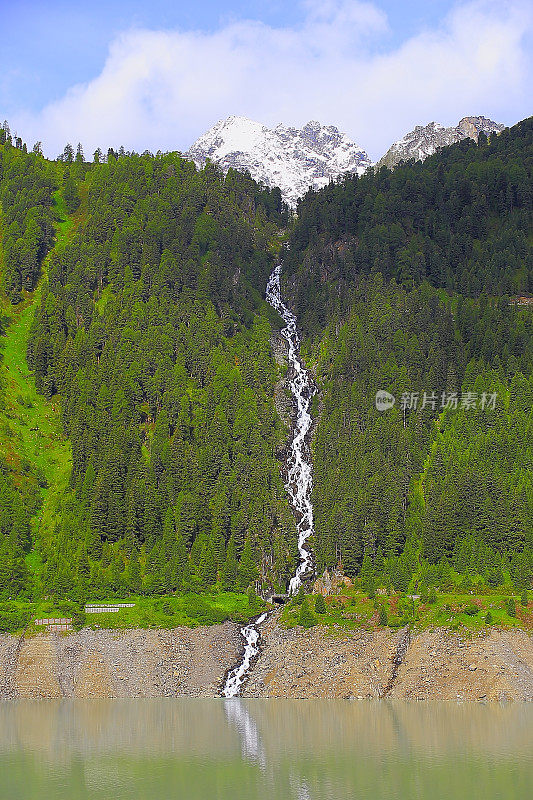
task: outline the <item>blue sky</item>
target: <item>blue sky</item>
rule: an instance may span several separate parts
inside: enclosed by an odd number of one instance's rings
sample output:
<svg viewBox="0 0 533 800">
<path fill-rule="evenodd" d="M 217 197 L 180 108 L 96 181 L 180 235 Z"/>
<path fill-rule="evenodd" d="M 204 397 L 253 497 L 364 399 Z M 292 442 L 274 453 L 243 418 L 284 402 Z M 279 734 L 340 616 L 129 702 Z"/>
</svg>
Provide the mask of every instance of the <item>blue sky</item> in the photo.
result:
<svg viewBox="0 0 533 800">
<path fill-rule="evenodd" d="M 121 143 L 136 149 L 184 149 L 213 122 L 232 113 L 244 114 L 270 125 L 279 121 L 299 125 L 311 118 L 340 126 L 376 158 L 386 146 L 415 125 L 435 118 L 448 125 L 466 114 L 484 114 L 509 124 L 530 114 L 532 21 L 530 4 L 524 0 L 411 1 L 304 0 L 300 2 L 237 0 L 222 3 L 205 0 L 186 2 L 93 0 L 85 3 L 30 0 L 0 1 L 0 30 L 4 31 L 0 57 L 0 118 L 6 117 L 28 141 L 39 138 L 53 155 L 67 139 L 81 140 L 87 149 Z"/>
</svg>

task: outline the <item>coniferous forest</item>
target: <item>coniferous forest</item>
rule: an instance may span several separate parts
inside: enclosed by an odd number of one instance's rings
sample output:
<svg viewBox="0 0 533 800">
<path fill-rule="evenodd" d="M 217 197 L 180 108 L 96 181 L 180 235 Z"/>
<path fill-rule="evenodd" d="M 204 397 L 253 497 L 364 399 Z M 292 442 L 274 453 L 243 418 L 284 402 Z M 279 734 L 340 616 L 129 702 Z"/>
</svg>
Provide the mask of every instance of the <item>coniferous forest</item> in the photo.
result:
<svg viewBox="0 0 533 800">
<path fill-rule="evenodd" d="M 349 177 L 301 200 L 286 262 L 297 314 L 307 336 L 309 361 L 314 366 L 322 396 L 314 448 L 316 537 L 315 548 L 320 567 L 340 558 L 347 573 L 355 577 L 361 569 L 375 579 L 406 590 L 414 574 L 424 583 L 450 581 L 454 570 L 465 576 L 481 574 L 491 585 L 499 585 L 507 573 L 523 588 L 531 582 L 533 535 L 533 489 L 532 485 L 533 309 L 522 296 L 533 292 L 532 224 L 532 120 L 527 120 L 489 140 L 481 135 L 477 144 L 468 140 L 444 149 L 422 163 L 407 162 L 390 172 L 386 167 L 358 178 Z M 390 411 L 377 412 L 373 401 L 378 390 L 386 390 L 398 399 Z"/>
<path fill-rule="evenodd" d="M 267 277 L 282 254 L 284 290 L 302 326 L 304 358 L 316 381 L 313 441 L 315 533 L 311 542 L 318 572 L 338 567 L 368 588 L 378 584 L 404 591 L 459 582 L 530 589 L 533 576 L 533 314 L 532 191 L 533 120 L 527 120 L 499 134 L 446 147 L 425 161 L 349 176 L 303 198 L 292 216 L 278 192 L 256 184 L 247 173 L 223 172 L 209 162 L 202 171 L 176 153 L 96 152 L 90 161 L 69 145 L 55 162 L 11 136 L 7 123 L 0 130 L 0 268 L 3 281 L 0 331 L 5 363 L 0 385 L 0 599 L 46 595 L 77 599 L 269 588 L 284 591 L 297 559 L 295 520 L 279 472 L 289 431 L 277 412 L 273 395 L 284 370 L 274 360 L 272 341 L 283 322 L 263 299 Z M 15 404 L 30 421 L 42 405 L 59 423 L 41 449 L 63 447 L 51 470 L 23 457 L 30 432 L 13 439 Z M 7 362 L 11 328 L 27 319 L 24 353 L 37 396 L 30 400 L 17 396 L 15 372 Z M 394 396 L 394 406 L 382 411 L 374 403 L 379 390 Z"/>
</svg>

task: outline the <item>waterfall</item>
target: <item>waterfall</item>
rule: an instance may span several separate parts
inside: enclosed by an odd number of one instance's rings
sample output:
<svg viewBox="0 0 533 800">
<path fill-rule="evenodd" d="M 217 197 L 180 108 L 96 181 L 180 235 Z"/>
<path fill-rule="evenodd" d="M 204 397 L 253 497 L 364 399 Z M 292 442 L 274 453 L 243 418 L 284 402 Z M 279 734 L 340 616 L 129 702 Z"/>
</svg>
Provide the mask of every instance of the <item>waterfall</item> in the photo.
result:
<svg viewBox="0 0 533 800">
<path fill-rule="evenodd" d="M 301 585 L 303 577 L 312 571 L 312 555 L 306 543 L 313 530 L 313 509 L 311 500 L 312 480 L 312 465 L 308 438 L 312 424 L 310 407 L 315 388 L 299 357 L 300 345 L 296 317 L 282 301 L 280 283 L 281 265 L 278 265 L 271 274 L 266 288 L 266 299 L 278 312 L 286 324 L 281 333 L 288 343 L 288 356 L 290 389 L 296 402 L 297 409 L 293 437 L 290 445 L 287 463 L 287 480 L 285 486 L 292 504 L 298 515 L 298 547 L 300 559 L 297 569 L 289 584 L 289 594 L 295 594 Z"/>
<path fill-rule="evenodd" d="M 241 629 L 241 635 L 244 639 L 245 643 L 245 650 L 241 662 L 232 670 L 228 674 L 221 695 L 227 698 L 232 698 L 237 696 L 250 668 L 252 660 L 259 652 L 259 646 L 260 636 L 259 627 L 266 619 L 268 614 L 264 613 L 253 623 L 246 626 Z"/>
<path fill-rule="evenodd" d="M 299 562 L 295 572 L 289 583 L 289 595 L 297 593 L 306 576 L 313 574 L 312 554 L 306 543 L 313 530 L 313 511 L 311 499 L 312 483 L 312 467 L 309 443 L 309 435 L 312 424 L 310 407 L 315 388 L 300 359 L 300 340 L 297 329 L 297 319 L 282 301 L 280 283 L 281 265 L 277 265 L 270 276 L 266 290 L 266 299 L 280 315 L 286 324 L 281 333 L 288 345 L 289 384 L 296 404 L 296 415 L 293 434 L 287 459 L 286 489 L 293 507 L 297 514 L 297 523 Z M 263 614 L 255 622 L 241 628 L 241 634 L 245 642 L 245 648 L 242 660 L 227 676 L 222 693 L 224 697 L 228 698 L 237 696 L 250 668 L 253 659 L 258 655 L 260 646 L 260 626 L 267 618 L 269 614 Z"/>
</svg>

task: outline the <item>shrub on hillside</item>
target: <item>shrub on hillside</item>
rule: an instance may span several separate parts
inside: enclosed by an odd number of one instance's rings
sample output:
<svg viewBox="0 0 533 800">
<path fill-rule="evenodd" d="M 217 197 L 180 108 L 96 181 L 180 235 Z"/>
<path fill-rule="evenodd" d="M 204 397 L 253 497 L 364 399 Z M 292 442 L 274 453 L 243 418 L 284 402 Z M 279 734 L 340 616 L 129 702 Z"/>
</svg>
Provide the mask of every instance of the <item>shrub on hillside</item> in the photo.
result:
<svg viewBox="0 0 533 800">
<path fill-rule="evenodd" d="M 247 591 L 248 606 L 250 614 L 260 614 L 263 609 L 263 604 L 261 599 L 256 593 L 254 586 L 251 584 Z"/>
<path fill-rule="evenodd" d="M 19 630 L 24 629 L 28 623 L 30 615 L 29 612 L 20 610 L 7 610 L 5 611 L 0 611 L 0 632 L 5 633 L 14 633 Z"/>
<path fill-rule="evenodd" d="M 305 596 L 301 603 L 300 612 L 297 624 L 305 628 L 309 628 L 314 626 L 316 624 L 316 620 L 306 597 Z"/>
<path fill-rule="evenodd" d="M 401 618 L 397 615 L 391 615 L 388 621 L 388 626 L 391 627 L 398 628 L 402 626 L 403 622 Z"/>
<path fill-rule="evenodd" d="M 188 617 L 192 620 L 197 622 L 202 625 L 207 625 L 220 623 L 227 619 L 227 615 L 223 610 L 212 607 L 199 596 L 193 596 L 187 599 L 185 610 Z"/>
<path fill-rule="evenodd" d="M 324 597 L 320 594 L 316 596 L 315 605 L 315 612 L 318 614 L 322 614 L 326 613 L 326 605 L 324 599 Z"/>
</svg>

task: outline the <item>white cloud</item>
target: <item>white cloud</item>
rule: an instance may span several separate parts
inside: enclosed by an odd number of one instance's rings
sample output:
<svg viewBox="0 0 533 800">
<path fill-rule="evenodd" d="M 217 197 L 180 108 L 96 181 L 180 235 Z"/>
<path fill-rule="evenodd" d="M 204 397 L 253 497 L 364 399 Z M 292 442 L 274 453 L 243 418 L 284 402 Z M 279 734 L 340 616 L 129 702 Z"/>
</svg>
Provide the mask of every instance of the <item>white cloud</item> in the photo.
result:
<svg viewBox="0 0 533 800">
<path fill-rule="evenodd" d="M 484 114 L 509 124 L 530 113 L 531 59 L 528 53 L 533 25 L 529 4 L 523 0 L 496 2 L 481 0 L 457 5 L 437 29 L 422 31 L 395 49 L 384 51 L 389 31 L 386 16 L 372 3 L 343 0 L 306 0 L 304 23 L 290 28 L 275 28 L 256 21 L 232 22 L 213 32 L 129 30 L 112 42 L 102 73 L 88 84 L 75 86 L 62 98 L 35 115 L 20 112 L 12 121 L 27 141 L 42 140 L 48 153 L 55 156 L 67 141 L 83 143 L 87 153 L 99 146 L 119 145 L 138 150 L 185 149 L 217 119 L 238 113 L 271 125 L 280 121 L 300 126 L 312 118 L 342 128 L 375 157 L 381 155 L 389 144 L 417 124 L 435 119 L 449 125 L 467 114 Z"/>
</svg>

